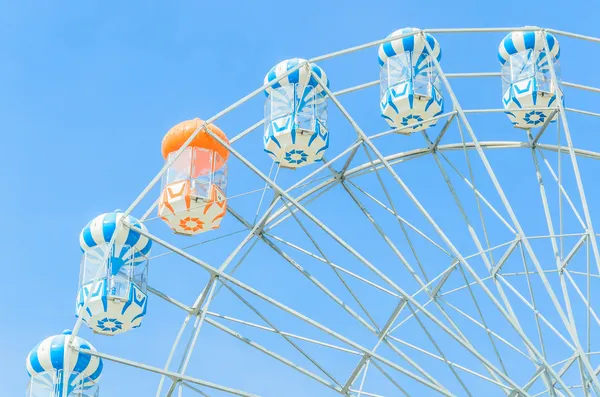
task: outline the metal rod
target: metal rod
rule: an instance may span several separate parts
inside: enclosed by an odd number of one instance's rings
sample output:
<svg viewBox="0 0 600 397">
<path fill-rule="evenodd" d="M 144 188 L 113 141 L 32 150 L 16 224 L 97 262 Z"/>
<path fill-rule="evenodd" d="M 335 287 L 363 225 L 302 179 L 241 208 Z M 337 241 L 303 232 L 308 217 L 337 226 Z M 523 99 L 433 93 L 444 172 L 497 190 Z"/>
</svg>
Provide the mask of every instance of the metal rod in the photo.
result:
<svg viewBox="0 0 600 397">
<path fill-rule="evenodd" d="M 180 380 L 210 388 L 216 390 L 244 397 L 261 397 L 258 395 L 235 389 L 181 374 L 165 370 L 145 364 L 139 363 L 134 361 L 121 358 L 111 355 L 73 346 L 72 350 L 90 355 L 96 357 L 133 367 L 147 371 L 163 375 L 175 380 Z"/>
</svg>

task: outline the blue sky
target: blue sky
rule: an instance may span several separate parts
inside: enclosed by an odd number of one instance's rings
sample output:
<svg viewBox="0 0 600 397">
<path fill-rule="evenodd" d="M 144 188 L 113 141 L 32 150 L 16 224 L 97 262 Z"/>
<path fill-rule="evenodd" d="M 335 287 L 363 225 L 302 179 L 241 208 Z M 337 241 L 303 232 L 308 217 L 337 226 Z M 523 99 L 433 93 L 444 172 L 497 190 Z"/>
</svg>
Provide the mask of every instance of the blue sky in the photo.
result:
<svg viewBox="0 0 600 397">
<path fill-rule="evenodd" d="M 3 255 L 0 291 L 0 395 L 22 394 L 28 381 L 23 362 L 30 349 L 42 339 L 72 327 L 79 268 L 78 233 L 97 214 L 128 206 L 161 167 L 160 142 L 164 133 L 177 122 L 194 117 L 207 118 L 260 86 L 265 73 L 278 61 L 296 56 L 308 58 L 382 38 L 398 28 L 493 27 L 534 25 L 598 36 L 598 5 L 591 1 L 550 1 L 527 4 L 522 1 L 479 1 L 377 2 L 341 1 L 270 2 L 258 1 L 127 1 L 2 2 L 0 17 L 0 98 L 3 155 L 0 160 L 0 174 L 4 187 L 0 207 L 4 209 L 0 239 Z M 137 332 L 112 338 L 103 338 L 81 331 L 98 349 L 162 367 L 183 316 L 153 296 L 149 309 L 153 317 Z M 256 356 L 253 366 L 243 365 L 244 353 L 229 360 L 227 351 L 202 345 L 214 361 L 198 359 L 192 374 L 273 397 L 282 383 L 304 385 L 304 379 L 274 372 L 270 389 L 261 378 L 261 369 L 270 368 L 267 358 Z M 448 71 L 499 71 L 494 50 L 502 34 L 445 46 L 440 37 Z M 191 305 L 207 275 L 198 268 L 176 260 L 163 260 L 150 270 L 150 284 L 159 279 L 161 288 Z M 111 364 L 102 382 L 105 396 L 153 395 L 158 377 Z M 334 90 L 377 79 L 377 55 L 373 54 L 349 56 L 347 62 L 330 61 L 329 77 Z M 569 54 L 580 57 L 562 64 L 565 80 L 599 86 L 600 80 L 594 68 L 582 66 L 582 59 L 598 59 L 597 47 L 566 40 Z M 262 118 L 262 96 L 219 123 L 231 137 Z M 239 194 L 262 186 L 257 177 L 240 177 L 247 172 L 239 162 L 231 165 L 230 194 Z M 261 152 L 260 133 L 254 133 L 241 143 L 240 150 L 268 174 L 270 160 Z M 262 269 L 257 262 L 257 270 L 240 274 L 249 284 L 277 290 L 277 269 Z M 349 100 L 348 105 L 373 133 L 385 129 L 384 123 L 366 113 L 377 114 L 376 98 L 373 106 Z M 215 266 L 241 241 L 242 234 L 217 244 L 215 250 L 194 252 Z M 163 224 L 153 221 L 150 231 L 183 245 L 190 242 L 171 235 Z M 201 336 L 216 343 L 223 337 L 214 329 L 207 329 Z M 238 304 L 229 296 L 216 305 L 226 312 Z M 325 211 L 333 227 L 343 228 L 345 220 Z M 251 220 L 256 201 L 238 204 Z M 497 97 L 483 100 L 492 107 L 499 106 L 500 83 L 495 81 Z M 241 230 L 241 226 L 229 218 L 222 232 Z M 349 134 L 331 151 L 336 154 L 354 137 Z M 134 214 L 141 215 L 152 201 L 146 200 Z M 583 108 L 593 109 L 586 96 L 579 101 Z M 299 179 L 288 174 L 285 183 Z M 592 137 L 581 144 L 597 143 Z M 317 301 L 308 299 L 306 305 L 315 305 Z"/>
</svg>

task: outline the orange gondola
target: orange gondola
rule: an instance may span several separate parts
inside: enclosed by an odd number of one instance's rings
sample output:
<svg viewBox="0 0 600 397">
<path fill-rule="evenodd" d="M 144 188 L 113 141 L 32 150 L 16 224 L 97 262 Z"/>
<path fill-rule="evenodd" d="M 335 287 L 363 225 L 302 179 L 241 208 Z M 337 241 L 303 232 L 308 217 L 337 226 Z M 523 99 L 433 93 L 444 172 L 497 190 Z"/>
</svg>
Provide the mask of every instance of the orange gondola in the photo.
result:
<svg viewBox="0 0 600 397">
<path fill-rule="evenodd" d="M 218 228 L 226 212 L 227 160 L 229 156 L 229 151 L 206 131 L 207 128 L 217 137 L 228 144 L 228 139 L 224 132 L 213 124 L 208 124 L 205 128 L 198 132 L 189 145 L 171 165 L 163 177 L 161 193 L 158 210 L 159 215 L 171 228 L 176 233 L 187 235 L 193 235 Z M 162 156 L 168 163 L 194 132 L 203 126 L 204 121 L 197 119 L 180 122 L 168 131 L 162 142 Z"/>
</svg>

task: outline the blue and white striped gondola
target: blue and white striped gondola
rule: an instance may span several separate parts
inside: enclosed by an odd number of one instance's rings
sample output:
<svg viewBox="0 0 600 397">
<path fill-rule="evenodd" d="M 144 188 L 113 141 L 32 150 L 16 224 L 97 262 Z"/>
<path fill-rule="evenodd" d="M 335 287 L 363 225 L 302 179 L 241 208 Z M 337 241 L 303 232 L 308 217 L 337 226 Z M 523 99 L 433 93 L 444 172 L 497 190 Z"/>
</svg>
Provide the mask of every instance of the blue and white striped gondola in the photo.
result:
<svg viewBox="0 0 600 397">
<path fill-rule="evenodd" d="M 152 244 L 151 240 L 137 232 L 122 225 L 123 213 L 116 211 L 111 213 L 103 214 L 93 219 L 80 233 L 80 246 L 84 254 L 82 263 L 81 280 L 76 306 L 77 314 L 83 306 L 83 321 L 95 332 L 108 335 L 114 335 L 140 326 L 147 309 L 146 278 L 147 260 Z M 146 227 L 134 217 L 129 216 L 124 220 L 136 227 L 146 231 Z"/>
<path fill-rule="evenodd" d="M 104 367 L 101 359 L 86 353 L 66 349 L 67 338 L 71 338 L 71 331 L 67 330 L 60 335 L 49 337 L 33 348 L 26 359 L 26 370 L 31 377 L 27 397 L 61 397 L 66 383 L 67 391 L 67 396 L 75 396 L 79 397 L 90 396 L 97 396 L 97 385 Z M 74 337 L 72 344 L 75 348 L 88 349 L 92 351 L 97 351 L 90 343 L 79 337 Z M 65 383 L 65 363 L 68 355 L 68 366 L 69 380 Z"/>
<path fill-rule="evenodd" d="M 443 113 L 443 107 L 444 103 L 437 71 L 433 59 L 441 61 L 442 54 L 440 45 L 432 35 L 416 33 L 418 29 L 408 27 L 395 31 L 387 37 L 407 36 L 381 44 L 378 50 L 378 60 L 381 68 L 380 77 L 381 93 L 380 108 L 382 116 L 392 128 L 405 128 L 400 133 L 408 134 L 437 125 L 437 120 L 426 121 Z M 431 54 L 427 47 L 426 43 L 431 47 Z"/>
<path fill-rule="evenodd" d="M 498 51 L 498 58 L 502 66 L 503 84 L 503 104 L 512 123 L 515 127 L 528 129 L 541 126 L 551 114 L 552 110 L 546 109 L 556 106 L 557 93 L 564 103 L 563 93 L 558 92 L 552 82 L 550 67 L 553 64 L 558 79 L 558 60 L 560 56 L 560 44 L 552 34 L 538 31 L 521 31 L 509 33 L 500 43 Z M 549 57 L 546 51 L 546 40 L 548 45 Z M 529 109 L 522 111 L 517 109 Z M 552 121 L 556 120 L 556 114 Z"/>
<path fill-rule="evenodd" d="M 286 73 L 307 60 L 294 58 L 279 63 L 273 67 L 265 77 L 264 84 L 273 83 L 264 90 L 267 97 L 265 105 L 265 118 L 264 149 L 274 161 L 283 167 L 296 168 L 322 160 L 324 154 L 329 145 L 329 133 L 327 127 L 327 96 L 323 88 L 311 72 L 315 74 L 324 85 L 329 88 L 329 81 L 324 71 L 315 64 L 307 63 L 281 79 L 281 77 Z"/>
</svg>

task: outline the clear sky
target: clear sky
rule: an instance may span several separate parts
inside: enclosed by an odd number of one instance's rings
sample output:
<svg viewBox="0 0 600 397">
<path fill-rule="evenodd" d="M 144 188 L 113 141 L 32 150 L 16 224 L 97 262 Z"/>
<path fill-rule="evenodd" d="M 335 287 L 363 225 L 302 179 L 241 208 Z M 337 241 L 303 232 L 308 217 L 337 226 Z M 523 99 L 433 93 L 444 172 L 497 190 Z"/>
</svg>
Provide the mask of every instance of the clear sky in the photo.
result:
<svg viewBox="0 0 600 397">
<path fill-rule="evenodd" d="M 600 37 L 597 2 L 589 0 L 526 2 L 519 0 L 492 2 L 479 0 L 375 1 L 308 0 L 303 2 L 235 1 L 0 1 L 0 112 L 2 119 L 0 175 L 3 185 L 0 206 L 3 210 L 0 232 L 2 276 L 0 280 L 0 396 L 23 395 L 27 382 L 24 361 L 30 349 L 42 339 L 73 326 L 80 255 L 77 238 L 82 227 L 97 214 L 128 206 L 161 167 L 160 142 L 165 131 L 180 121 L 196 117 L 207 118 L 260 86 L 265 73 L 277 62 L 294 56 L 309 58 L 381 38 L 398 28 L 493 27 L 536 25 Z M 295 385 L 288 396 L 313 395 L 319 388 L 305 385 L 303 379 L 274 371 L 268 388 L 260 368 L 270 368 L 269 359 L 256 356 L 252 364 L 244 363 L 244 354 L 228 356 L 228 351 L 215 346 L 222 336 L 213 328 L 207 328 L 201 338 L 216 342 L 202 344 L 210 360 L 197 360 L 192 375 L 273 397 L 281 385 Z M 147 320 L 142 329 L 110 339 L 92 335 L 86 328 L 81 331 L 100 350 L 162 367 L 184 315 L 152 296 Z M 150 283 L 191 305 L 207 276 L 202 270 L 177 260 L 161 260 L 150 272 Z M 449 71 L 498 71 L 494 48 L 503 35 L 494 35 L 482 40 L 443 47 Z M 102 382 L 103 396 L 153 396 L 159 377 L 109 363 Z M 331 61 L 329 74 L 334 90 L 377 79 L 376 52 L 372 52 L 356 59 L 356 64 Z M 262 118 L 262 96 L 219 123 L 231 137 Z M 254 133 L 240 143 L 241 150 L 267 174 L 271 163 L 261 151 L 260 133 Z M 240 194 L 263 186 L 257 178 L 232 177 L 242 164 L 231 165 L 230 194 Z M 244 235 L 214 245 L 219 252 L 193 252 L 217 267 Z M 571 81 L 600 86 L 600 80 L 594 67 L 580 67 L 577 74 L 564 71 Z M 245 281 L 253 285 L 277 284 L 276 273 L 266 269 L 245 273 Z M 376 120 L 369 132 L 385 130 L 385 123 L 363 113 L 377 112 L 376 101 L 367 108 L 355 102 L 350 105 L 364 120 Z M 159 220 L 148 226 L 155 233 L 185 246 L 190 241 L 173 237 Z M 570 41 L 569 53 L 584 59 L 589 48 Z M 243 229 L 232 219 L 227 219 L 220 234 Z M 252 220 L 256 199 L 241 210 Z M 224 298 L 217 307 L 226 311 L 236 300 Z M 482 101 L 494 108 L 500 105 L 499 97 Z M 140 216 L 152 201 L 148 198 L 135 213 Z M 332 216 L 332 225 L 342 229 L 345 221 Z M 463 58 L 451 56 L 454 50 Z M 304 304 L 317 304 L 309 298 Z"/>
</svg>

